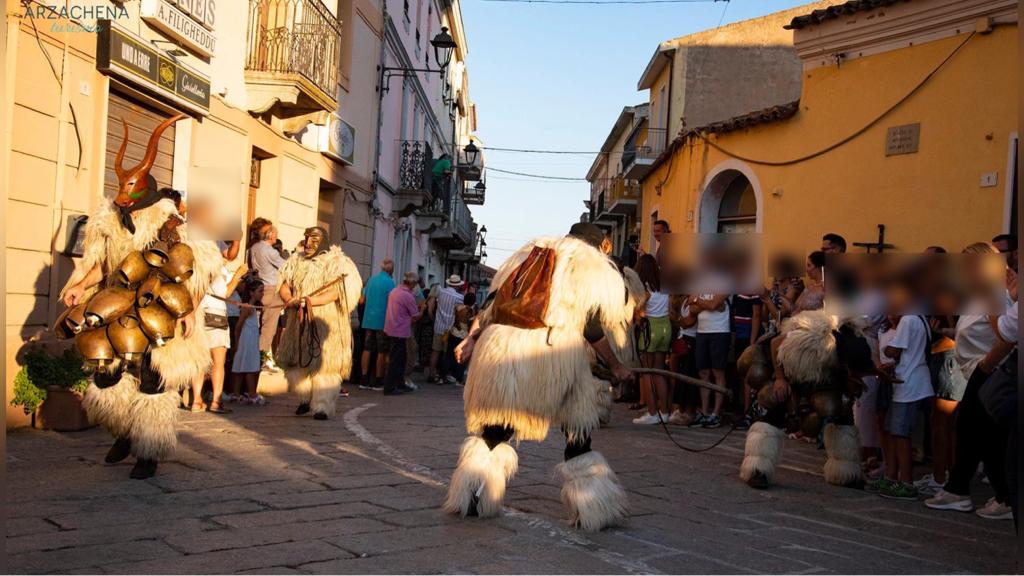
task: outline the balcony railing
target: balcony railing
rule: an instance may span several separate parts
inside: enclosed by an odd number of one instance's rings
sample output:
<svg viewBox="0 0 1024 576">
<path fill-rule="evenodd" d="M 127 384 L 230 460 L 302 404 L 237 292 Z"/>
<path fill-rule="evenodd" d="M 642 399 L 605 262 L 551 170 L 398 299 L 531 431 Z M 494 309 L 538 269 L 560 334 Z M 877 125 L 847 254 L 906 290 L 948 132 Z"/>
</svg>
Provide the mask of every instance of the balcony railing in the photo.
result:
<svg viewBox="0 0 1024 576">
<path fill-rule="evenodd" d="M 666 149 L 667 137 L 667 130 L 663 128 L 647 128 L 645 137 L 641 138 L 640 142 L 624 147 L 622 159 L 623 172 L 627 178 L 636 179 L 644 177 L 652 164 Z"/>
<path fill-rule="evenodd" d="M 638 200 L 640 191 L 638 182 L 621 177 L 611 179 L 609 187 L 609 204 L 612 205 L 622 200 Z"/>
<path fill-rule="evenodd" d="M 608 179 L 606 190 L 600 194 L 596 215 L 598 220 L 609 222 L 619 222 L 624 217 L 635 213 L 640 196 L 640 189 L 637 181 L 620 176 Z"/>
<path fill-rule="evenodd" d="M 324 105 L 334 102 L 330 110 L 334 108 L 340 58 L 341 23 L 328 9 L 321 0 L 249 0 L 246 71 L 251 72 L 287 76 L 294 75 L 302 78 L 322 94 L 311 94 L 314 101 Z M 331 101 L 324 103 L 324 96 Z"/>
<path fill-rule="evenodd" d="M 413 210 L 437 212 L 438 216 L 446 213 L 445 207 L 436 210 L 431 206 L 436 200 L 447 201 L 441 197 L 449 194 L 435 194 L 432 170 L 434 161 L 433 154 L 429 143 L 422 141 L 414 141 L 406 140 L 399 143 L 400 160 L 398 178 L 398 189 L 394 197 L 393 209 L 397 211 L 404 216 L 411 214 Z M 442 190 L 449 181 L 446 179 L 441 185 Z"/>
<path fill-rule="evenodd" d="M 461 196 L 462 195 L 456 194 L 453 199 L 450 220 L 454 232 L 465 245 L 469 245 L 472 241 L 474 235 L 473 228 L 473 220 L 470 210 Z"/>
<path fill-rule="evenodd" d="M 400 142 L 401 158 L 399 179 L 400 183 L 400 188 L 408 190 L 422 190 L 430 195 L 432 182 L 433 155 L 429 143 L 422 141 L 407 141 Z"/>
</svg>

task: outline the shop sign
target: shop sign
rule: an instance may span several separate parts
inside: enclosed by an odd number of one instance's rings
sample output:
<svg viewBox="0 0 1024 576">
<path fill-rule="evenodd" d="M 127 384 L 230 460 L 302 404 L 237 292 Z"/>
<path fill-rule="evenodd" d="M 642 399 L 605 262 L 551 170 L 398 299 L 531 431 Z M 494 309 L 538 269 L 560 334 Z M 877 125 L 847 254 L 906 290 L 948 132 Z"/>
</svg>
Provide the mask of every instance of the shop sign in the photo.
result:
<svg viewBox="0 0 1024 576">
<path fill-rule="evenodd" d="M 332 114 L 326 128 L 321 128 L 321 136 L 320 149 L 322 153 L 339 160 L 349 165 L 353 163 L 354 156 L 355 132 L 353 127 L 336 115 Z"/>
<path fill-rule="evenodd" d="M 160 97 L 198 114 L 205 115 L 209 114 L 210 98 L 210 79 L 172 60 L 161 52 L 151 47 L 148 42 L 124 30 L 114 26 L 108 21 L 101 21 L 97 50 L 97 68 L 101 71 L 127 80 Z"/>
<path fill-rule="evenodd" d="M 204 57 L 210 57 L 215 53 L 216 37 L 199 22 L 190 17 L 166 0 L 142 0 L 140 11 L 141 18 L 151 25 L 157 28 L 192 51 Z"/>
</svg>

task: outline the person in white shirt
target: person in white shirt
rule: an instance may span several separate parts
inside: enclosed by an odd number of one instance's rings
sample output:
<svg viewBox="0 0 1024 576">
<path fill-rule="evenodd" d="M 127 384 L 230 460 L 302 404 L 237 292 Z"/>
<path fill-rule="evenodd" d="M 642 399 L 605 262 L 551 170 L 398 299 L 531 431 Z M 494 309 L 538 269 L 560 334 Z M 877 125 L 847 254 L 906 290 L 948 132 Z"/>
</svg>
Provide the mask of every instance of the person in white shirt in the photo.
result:
<svg viewBox="0 0 1024 576">
<path fill-rule="evenodd" d="M 893 398 L 886 415 L 885 430 L 891 437 L 894 460 L 886 465 L 897 485 L 892 495 L 882 490 L 883 495 L 902 499 L 917 498 L 916 489 L 912 484 L 912 455 L 911 436 L 920 400 L 934 396 L 927 359 L 930 338 L 930 328 L 926 319 L 922 316 L 908 315 L 898 319 L 895 337 L 884 349 L 886 356 L 895 359 L 895 377 L 899 382 L 893 386 Z"/>
<path fill-rule="evenodd" d="M 688 302 L 691 312 L 696 311 L 697 315 L 696 359 L 699 376 L 702 380 L 710 381 L 723 387 L 727 386 L 725 372 L 731 339 L 728 295 L 701 294 L 690 298 Z M 714 403 L 712 408 L 712 391 L 702 388 L 700 392 L 702 408 L 690 423 L 691 427 L 701 426 L 707 428 L 715 428 L 721 425 L 719 414 L 724 400 L 724 394 L 714 392 Z"/>
<path fill-rule="evenodd" d="M 639 310 L 641 333 L 639 344 L 643 366 L 651 368 L 664 368 L 672 337 L 671 321 L 669 319 L 669 294 L 661 292 L 660 271 L 654 256 L 645 253 L 637 262 L 636 271 L 646 290 L 646 299 L 643 307 Z M 641 384 L 646 392 L 647 413 L 633 420 L 634 424 L 650 425 L 669 422 L 672 399 L 672 387 L 664 376 L 656 375 L 641 376 Z"/>
</svg>

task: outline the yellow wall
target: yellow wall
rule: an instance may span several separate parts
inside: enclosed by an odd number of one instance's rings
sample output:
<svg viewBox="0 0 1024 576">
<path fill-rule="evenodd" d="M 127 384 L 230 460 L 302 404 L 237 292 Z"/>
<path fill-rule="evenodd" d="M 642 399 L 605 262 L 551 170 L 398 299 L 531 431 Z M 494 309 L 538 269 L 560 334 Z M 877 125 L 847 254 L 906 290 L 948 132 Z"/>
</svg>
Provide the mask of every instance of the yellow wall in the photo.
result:
<svg viewBox="0 0 1024 576">
<path fill-rule="evenodd" d="M 918 251 L 935 243 L 953 251 L 1003 231 L 1009 137 L 1016 130 L 1018 77 L 1017 25 L 997 27 L 992 34 L 976 36 L 922 89 L 883 120 L 844 146 L 811 160 L 788 166 L 774 167 L 745 163 L 756 179 L 763 211 L 763 231 L 767 249 L 803 252 L 818 248 L 823 232 L 837 232 L 850 241 L 876 241 L 876 224 L 886 224 L 886 240 L 902 251 Z M 905 95 L 967 37 L 962 35 L 804 72 L 801 110 L 791 119 L 711 137 L 732 154 L 760 160 L 782 161 L 804 156 L 836 142 L 857 131 Z M 677 149 L 672 160 L 661 163 L 643 182 L 643 240 L 650 239 L 649 214 L 656 210 L 676 230 L 695 230 L 701 192 L 707 176 L 731 158 L 698 140 Z M 914 154 L 885 157 L 886 128 L 920 122 L 920 150 Z M 998 186 L 982 188 L 979 183 L 982 173 L 995 171 L 999 174 Z M 655 184 L 666 181 L 659 196 Z"/>
</svg>

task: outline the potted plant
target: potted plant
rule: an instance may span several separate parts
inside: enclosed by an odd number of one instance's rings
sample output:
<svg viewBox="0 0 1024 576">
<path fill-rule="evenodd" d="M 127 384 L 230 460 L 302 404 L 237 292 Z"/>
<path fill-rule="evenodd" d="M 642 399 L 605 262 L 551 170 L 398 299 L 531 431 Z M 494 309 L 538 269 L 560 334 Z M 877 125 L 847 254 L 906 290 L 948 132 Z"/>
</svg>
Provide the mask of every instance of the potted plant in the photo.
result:
<svg viewBox="0 0 1024 576">
<path fill-rule="evenodd" d="M 26 414 L 33 414 L 33 427 L 61 431 L 75 431 L 91 427 L 82 405 L 83 394 L 88 386 L 88 374 L 83 370 L 81 357 L 72 349 L 65 350 L 61 355 L 54 355 L 38 346 L 25 352 L 24 364 L 15 377 L 12 405 L 22 406 Z"/>
</svg>

